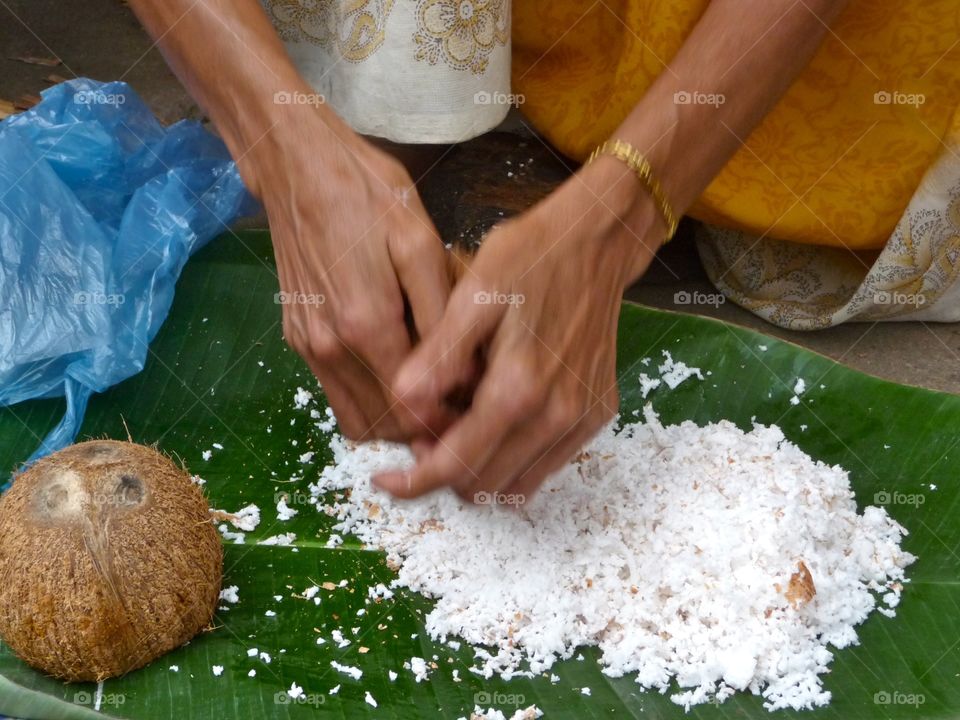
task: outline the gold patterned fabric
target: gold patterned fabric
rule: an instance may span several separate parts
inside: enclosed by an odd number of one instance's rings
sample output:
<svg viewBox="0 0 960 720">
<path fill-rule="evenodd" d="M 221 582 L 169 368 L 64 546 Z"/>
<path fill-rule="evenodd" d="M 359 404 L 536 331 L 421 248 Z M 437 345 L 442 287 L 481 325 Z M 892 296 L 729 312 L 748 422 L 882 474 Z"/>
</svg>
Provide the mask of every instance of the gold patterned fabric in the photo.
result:
<svg viewBox="0 0 960 720">
<path fill-rule="evenodd" d="M 740 231 L 704 226 L 697 241 L 701 259 L 711 281 L 737 303 L 777 325 L 796 330 L 814 330 L 849 321 L 914 320 L 960 322 L 960 112 L 956 113 L 939 158 L 927 171 L 886 243 L 880 251 L 853 253 L 843 249 L 762 238 Z"/>
<path fill-rule="evenodd" d="M 307 0 L 268 0 L 264 5 L 281 39 L 287 42 L 304 42 L 335 49 L 344 60 L 358 62 L 367 58 L 382 45 L 385 35 L 385 28 L 394 0 Z"/>
<path fill-rule="evenodd" d="M 441 61 L 456 69 L 469 69 L 472 73 L 482 74 L 487 66 L 490 53 L 497 46 L 505 46 L 509 41 L 509 0 L 419 0 L 417 7 L 418 28 L 414 39 L 418 46 L 416 58 L 434 64 Z"/>
<path fill-rule="evenodd" d="M 960 4 L 957 0 L 852 0 L 802 75 L 706 191 L 690 214 L 714 225 L 786 241 L 861 250 L 882 248 L 894 231 L 923 176 L 944 150 L 943 142 L 960 97 Z M 513 87 L 525 97 L 524 111 L 539 131 L 568 155 L 581 160 L 612 133 L 678 49 L 708 4 L 708 0 L 607 0 L 595 4 L 558 0 L 521 0 L 514 5 Z"/>
</svg>

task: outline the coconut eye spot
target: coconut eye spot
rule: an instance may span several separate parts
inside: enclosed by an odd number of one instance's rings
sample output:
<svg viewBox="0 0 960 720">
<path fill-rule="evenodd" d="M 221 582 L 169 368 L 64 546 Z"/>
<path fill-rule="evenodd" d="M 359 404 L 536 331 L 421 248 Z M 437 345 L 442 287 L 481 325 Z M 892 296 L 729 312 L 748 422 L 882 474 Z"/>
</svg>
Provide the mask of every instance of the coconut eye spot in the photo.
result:
<svg viewBox="0 0 960 720">
<path fill-rule="evenodd" d="M 144 485 L 141 479 L 132 475 L 126 474 L 121 476 L 114 490 L 114 499 L 117 505 L 124 507 L 131 507 L 139 505 L 143 502 L 146 492 Z"/>
<path fill-rule="evenodd" d="M 117 461 L 123 458 L 123 453 L 121 449 L 117 447 L 116 443 L 109 441 L 88 441 L 67 449 L 64 453 L 69 453 L 74 457 L 85 461 L 92 466 L 104 464 Z"/>
<path fill-rule="evenodd" d="M 48 475 L 47 480 L 39 485 L 35 492 L 34 507 L 36 514 L 45 519 L 55 522 L 75 518 L 83 514 L 83 508 L 87 501 L 87 494 L 84 488 L 80 477 L 71 471 Z"/>
<path fill-rule="evenodd" d="M 48 511 L 53 512 L 57 511 L 69 501 L 69 491 L 60 484 L 54 484 L 47 488 L 43 494 L 44 508 Z"/>
</svg>

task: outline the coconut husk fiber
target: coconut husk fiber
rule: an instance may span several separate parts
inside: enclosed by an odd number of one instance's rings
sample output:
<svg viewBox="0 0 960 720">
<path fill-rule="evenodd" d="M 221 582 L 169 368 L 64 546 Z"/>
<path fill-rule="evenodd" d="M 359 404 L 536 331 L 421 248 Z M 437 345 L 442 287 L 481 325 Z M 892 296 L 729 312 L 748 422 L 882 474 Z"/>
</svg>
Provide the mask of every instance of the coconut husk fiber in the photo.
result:
<svg viewBox="0 0 960 720">
<path fill-rule="evenodd" d="M 218 602 L 223 562 L 221 541 L 211 521 L 207 501 L 187 473 L 153 448 L 120 441 L 97 440 L 76 444 L 42 459 L 15 478 L 12 486 L 0 499 L 0 636 L 23 661 L 52 676 L 71 681 L 97 681 L 124 674 L 187 642 L 210 624 Z"/>
</svg>

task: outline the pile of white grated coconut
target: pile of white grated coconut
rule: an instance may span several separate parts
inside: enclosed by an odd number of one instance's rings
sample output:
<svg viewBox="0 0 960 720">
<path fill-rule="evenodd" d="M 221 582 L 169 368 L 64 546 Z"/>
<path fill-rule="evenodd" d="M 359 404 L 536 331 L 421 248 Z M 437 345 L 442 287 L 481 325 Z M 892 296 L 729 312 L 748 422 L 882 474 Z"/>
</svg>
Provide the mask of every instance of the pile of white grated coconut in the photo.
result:
<svg viewBox="0 0 960 720">
<path fill-rule="evenodd" d="M 846 471 L 817 462 L 786 440 L 779 428 L 756 425 L 747 433 L 730 423 L 663 426 L 648 405 L 641 423 L 606 428 L 573 462 L 548 480 L 535 498 L 507 507 L 496 503 L 515 499 L 491 494 L 488 505 L 474 506 L 445 491 L 413 502 L 396 502 L 370 486 L 372 474 L 412 464 L 406 449 L 387 443 L 356 445 L 333 436 L 334 460 L 310 489 L 316 504 L 338 519 L 335 531 L 354 534 L 367 544 L 383 549 L 399 574 L 394 583 L 436 599 L 425 626 L 433 639 L 461 638 L 475 647 L 475 672 L 485 677 L 531 676 L 548 671 L 556 660 L 572 657 L 580 646 L 598 646 L 605 675 L 616 677 L 631 674 L 642 687 L 667 692 L 677 683 L 671 700 L 686 708 L 709 701 L 721 702 L 738 690 L 762 695 L 769 710 L 810 708 L 830 702 L 820 678 L 832 659 L 831 650 L 857 643 L 856 627 L 876 608 L 890 617 L 899 600 L 906 566 L 916 559 L 898 546 L 906 531 L 878 507 L 868 507 L 859 515 Z"/>
</svg>

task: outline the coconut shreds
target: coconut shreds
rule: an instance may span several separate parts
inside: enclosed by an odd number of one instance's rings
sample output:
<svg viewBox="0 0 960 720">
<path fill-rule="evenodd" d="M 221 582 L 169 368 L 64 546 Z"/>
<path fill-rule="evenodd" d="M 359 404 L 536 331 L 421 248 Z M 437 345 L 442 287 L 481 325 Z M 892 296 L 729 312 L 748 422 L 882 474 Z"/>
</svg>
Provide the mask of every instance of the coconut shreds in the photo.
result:
<svg viewBox="0 0 960 720">
<path fill-rule="evenodd" d="M 297 409 L 302 409 L 308 406 L 313 399 L 313 395 L 310 391 L 298 386 L 294 398 L 294 404 Z"/>
<path fill-rule="evenodd" d="M 217 509 L 211 509 L 211 513 L 216 517 L 227 520 L 238 529 L 247 532 L 251 532 L 255 530 L 260 521 L 260 510 L 257 505 L 252 503 L 233 513 Z"/>
<path fill-rule="evenodd" d="M 645 373 L 641 373 L 639 376 L 639 380 L 642 397 L 645 399 L 649 394 L 649 393 L 661 386 L 661 380 L 658 378 L 651 378 Z"/>
<path fill-rule="evenodd" d="M 403 668 L 410 670 L 413 674 L 416 682 L 419 683 L 429 678 L 429 671 L 430 669 L 425 659 L 417 657 L 413 657 L 408 661 L 403 664 Z"/>
<path fill-rule="evenodd" d="M 516 710 L 513 714 L 508 717 L 502 711 L 492 708 L 485 709 L 480 706 L 475 707 L 469 718 L 462 717 L 457 720 L 536 720 L 543 716 L 543 712 L 535 706 Z"/>
<path fill-rule="evenodd" d="M 681 383 L 691 377 L 696 377 L 701 380 L 705 379 L 700 369 L 688 367 L 685 363 L 679 361 L 675 361 L 667 350 L 663 350 L 662 353 L 665 361 L 657 368 L 661 374 L 661 379 L 670 389 L 674 389 Z"/>
<path fill-rule="evenodd" d="M 534 676 L 575 655 L 581 645 L 599 646 L 604 673 L 615 678 L 631 673 L 642 687 L 667 692 L 674 680 L 681 690 L 670 698 L 686 709 L 704 702 L 722 702 L 739 690 L 763 696 L 767 710 L 812 708 L 830 702 L 819 676 L 829 671 L 832 651 L 857 643 L 856 628 L 882 600 L 889 616 L 899 601 L 905 569 L 915 558 L 898 546 L 906 531 L 879 507 L 867 507 L 859 515 L 846 471 L 815 461 L 786 439 L 779 428 L 756 425 L 747 433 L 726 420 L 700 428 L 691 422 L 664 427 L 648 404 L 639 423 L 606 427 L 572 463 L 548 479 L 537 496 L 513 509 L 471 505 L 444 491 L 402 504 L 371 488 L 370 479 L 376 472 L 410 466 L 412 459 L 406 448 L 383 442 L 357 445 L 334 435 L 331 445 L 335 461 L 310 488 L 321 510 L 337 516 L 335 531 L 355 535 L 366 544 L 383 549 L 399 577 L 392 583 L 437 599 L 425 622 L 430 636 L 439 642 L 457 636 L 474 646 L 475 672 L 484 677 Z M 663 382 L 670 387 L 703 374 L 665 355 Z M 331 667 L 359 679 L 362 671 L 333 662 Z M 387 597 L 377 586 L 370 597 Z"/>
<path fill-rule="evenodd" d="M 216 527 L 226 541 L 231 541 L 235 544 L 244 544 L 245 540 L 246 534 L 242 532 L 236 532 L 230 531 L 228 526 L 225 524 L 221 524 Z"/>
<path fill-rule="evenodd" d="M 287 496 L 282 496 L 278 502 L 276 507 L 277 511 L 277 517 L 278 521 L 286 521 L 298 514 L 298 510 L 291 508 L 287 505 Z"/>
<path fill-rule="evenodd" d="M 363 675 L 363 671 L 356 667 L 341 664 L 335 661 L 331 661 L 330 665 L 334 669 L 340 672 L 348 675 L 358 681 Z"/>
<path fill-rule="evenodd" d="M 296 541 L 296 534 L 291 532 L 292 533 L 285 533 L 271 536 L 257 542 L 258 545 L 267 545 L 290 546 Z"/>
</svg>

